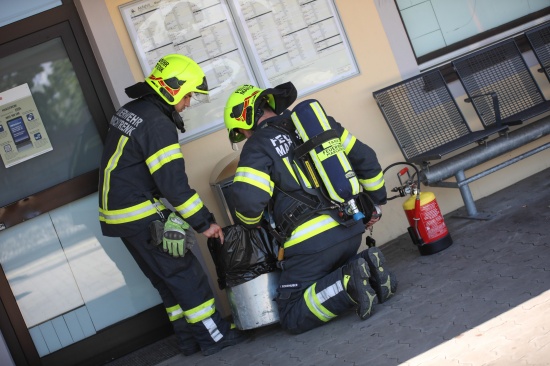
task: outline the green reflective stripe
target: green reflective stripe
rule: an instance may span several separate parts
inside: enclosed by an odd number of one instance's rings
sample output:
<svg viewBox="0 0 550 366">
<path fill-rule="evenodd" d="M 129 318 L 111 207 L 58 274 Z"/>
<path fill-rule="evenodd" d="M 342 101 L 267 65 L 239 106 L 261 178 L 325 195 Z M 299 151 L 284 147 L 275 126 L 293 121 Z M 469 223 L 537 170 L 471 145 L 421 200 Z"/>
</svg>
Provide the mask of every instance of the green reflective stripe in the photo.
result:
<svg viewBox="0 0 550 366">
<path fill-rule="evenodd" d="M 215 309 L 214 298 L 211 299 L 196 307 L 189 310 L 184 311 L 184 315 L 188 323 L 193 324 L 204 320 L 208 318 L 215 313 Z"/>
<path fill-rule="evenodd" d="M 360 182 L 363 187 L 365 191 L 375 191 L 381 188 L 382 188 L 385 183 L 384 179 L 383 174 L 381 171 L 378 175 L 372 178 L 368 179 L 360 179 Z"/>
<path fill-rule="evenodd" d="M 263 213 L 263 211 L 258 217 L 254 218 L 249 218 L 245 216 L 236 210 L 235 211 L 236 217 L 245 224 L 249 225 L 253 225 L 259 223 L 262 217 Z"/>
<path fill-rule="evenodd" d="M 150 201 L 146 201 L 137 205 L 125 209 L 109 210 L 99 209 L 99 220 L 109 224 L 121 224 L 139 220 L 152 215 L 158 214 L 158 210 L 163 210 L 167 208 L 159 201 L 156 199 L 154 204 Z"/>
<path fill-rule="evenodd" d="M 180 205 L 174 208 L 182 215 L 182 216 L 185 220 L 186 219 L 190 217 L 201 209 L 204 205 L 197 192 L 194 195 L 190 197 L 187 201 Z"/>
<path fill-rule="evenodd" d="M 105 168 L 104 173 L 102 191 L 102 203 L 101 208 L 108 210 L 108 195 L 110 188 L 110 180 L 112 171 L 115 169 L 122 154 L 124 147 L 128 140 L 128 137 L 124 136 L 121 136 L 117 144 L 116 150 L 110 158 Z"/>
<path fill-rule="evenodd" d="M 339 225 L 340 224 L 328 215 L 322 215 L 312 219 L 301 225 L 295 230 L 293 232 L 291 237 L 284 243 L 284 248 L 288 248 L 314 236 L 320 233 L 328 230 Z"/>
<path fill-rule="evenodd" d="M 286 157 L 282 159 L 290 174 L 292 175 L 296 182 L 297 183 L 299 184 L 299 182 L 291 165 L 289 161 L 288 157 Z"/>
<path fill-rule="evenodd" d="M 180 319 L 184 316 L 183 310 L 181 308 L 179 304 L 176 305 L 168 308 L 166 308 L 166 310 L 170 321 L 174 321 Z"/>
<path fill-rule="evenodd" d="M 271 196 L 273 195 L 274 184 L 271 180 L 268 174 L 252 168 L 242 167 L 238 167 L 234 178 L 234 182 L 241 182 L 249 184 L 254 186 L 266 192 Z"/>
<path fill-rule="evenodd" d="M 152 174 L 166 164 L 176 159 L 183 159 L 183 155 L 179 144 L 174 144 L 161 149 L 157 152 L 146 159 L 146 163 L 148 167 L 151 174 Z"/>
<path fill-rule="evenodd" d="M 324 322 L 327 322 L 332 319 L 336 317 L 337 315 L 331 312 L 325 307 L 321 304 L 326 301 L 331 298 L 330 297 L 334 296 L 334 289 L 331 288 L 332 286 L 322 291 L 318 294 L 315 293 L 316 283 L 313 283 L 304 293 L 304 298 L 307 306 L 310 311 L 319 319 Z M 339 280 L 338 283 L 342 283 Z"/>
<path fill-rule="evenodd" d="M 346 129 L 345 128 L 340 140 L 346 154 L 350 154 L 349 153 L 353 147 L 356 141 L 356 138 Z"/>
</svg>

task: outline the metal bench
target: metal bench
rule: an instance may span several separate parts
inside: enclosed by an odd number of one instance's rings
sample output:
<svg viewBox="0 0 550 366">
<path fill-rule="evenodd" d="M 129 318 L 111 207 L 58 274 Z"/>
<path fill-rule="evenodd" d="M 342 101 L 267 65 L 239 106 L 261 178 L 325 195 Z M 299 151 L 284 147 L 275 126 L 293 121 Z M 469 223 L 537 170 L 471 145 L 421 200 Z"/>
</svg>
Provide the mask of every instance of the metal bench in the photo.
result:
<svg viewBox="0 0 550 366">
<path fill-rule="evenodd" d="M 518 125 L 530 119 L 550 111 L 550 102 L 545 99 L 514 40 L 509 39 L 454 60 L 452 64 L 468 96 L 467 101 L 471 102 L 485 127 L 496 124 L 509 125 Z"/>
<path fill-rule="evenodd" d="M 483 124 L 485 129 L 478 131 L 471 130 L 452 95 L 441 73 L 437 69 L 419 75 L 374 92 L 373 95 L 407 162 L 423 166 L 420 172 L 420 179 L 424 185 L 447 188 L 458 188 L 467 212 L 463 217 L 471 219 L 489 220 L 493 215 L 477 211 L 474 199 L 469 187 L 470 183 L 537 153 L 550 148 L 550 142 L 515 156 L 475 174 L 470 177 L 466 177 L 465 171 L 550 134 L 550 116 L 543 117 L 509 132 L 507 125 L 502 125 L 496 120 L 489 124 Z M 488 140 L 492 134 L 498 134 L 498 137 Z M 455 181 L 447 180 L 454 177 Z"/>
<path fill-rule="evenodd" d="M 440 159 L 444 156 L 471 144 L 482 143 L 491 135 L 505 131 L 508 127 L 495 124 L 479 131 L 472 131 L 466 121 L 439 70 L 434 70 L 421 74 L 385 88 L 374 92 L 373 95 L 387 123 L 407 162 L 425 165 L 430 161 Z"/>
<path fill-rule="evenodd" d="M 542 67 L 537 71 L 544 72 L 550 82 L 550 21 L 528 31 L 525 34 L 530 44 L 537 59 Z"/>
</svg>

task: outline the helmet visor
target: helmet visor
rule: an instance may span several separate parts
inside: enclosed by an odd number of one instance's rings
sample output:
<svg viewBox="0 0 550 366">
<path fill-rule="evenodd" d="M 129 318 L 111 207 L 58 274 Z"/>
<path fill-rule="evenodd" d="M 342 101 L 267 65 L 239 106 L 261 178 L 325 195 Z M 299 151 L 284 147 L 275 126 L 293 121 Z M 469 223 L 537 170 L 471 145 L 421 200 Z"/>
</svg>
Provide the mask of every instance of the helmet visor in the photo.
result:
<svg viewBox="0 0 550 366">
<path fill-rule="evenodd" d="M 195 92 L 193 93 L 192 94 L 192 98 L 198 102 L 201 103 L 209 103 L 210 101 L 210 99 L 209 94 Z"/>
<path fill-rule="evenodd" d="M 203 76 L 202 83 L 199 85 L 197 85 L 195 90 L 193 94 L 193 98 L 199 102 L 202 103 L 208 103 L 210 102 L 208 86 L 207 81 L 205 76 Z"/>
<path fill-rule="evenodd" d="M 236 129 L 232 129 L 234 130 L 229 131 L 229 138 L 230 142 L 234 144 L 243 141 L 246 137 L 245 135 L 240 132 Z"/>
</svg>

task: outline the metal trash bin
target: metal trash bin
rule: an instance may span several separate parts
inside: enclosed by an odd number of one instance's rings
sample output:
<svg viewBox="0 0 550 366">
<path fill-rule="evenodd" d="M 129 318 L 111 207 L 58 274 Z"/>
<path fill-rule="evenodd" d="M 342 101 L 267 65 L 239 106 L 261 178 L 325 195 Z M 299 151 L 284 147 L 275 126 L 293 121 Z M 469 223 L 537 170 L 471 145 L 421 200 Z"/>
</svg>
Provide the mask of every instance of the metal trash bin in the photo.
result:
<svg viewBox="0 0 550 366">
<path fill-rule="evenodd" d="M 265 273 L 251 280 L 233 287 L 229 287 L 226 289 L 233 317 L 233 321 L 238 329 L 245 330 L 256 328 L 279 322 L 279 315 L 276 300 L 278 283 L 280 275 L 280 271 L 272 271 L 274 272 Z"/>
</svg>

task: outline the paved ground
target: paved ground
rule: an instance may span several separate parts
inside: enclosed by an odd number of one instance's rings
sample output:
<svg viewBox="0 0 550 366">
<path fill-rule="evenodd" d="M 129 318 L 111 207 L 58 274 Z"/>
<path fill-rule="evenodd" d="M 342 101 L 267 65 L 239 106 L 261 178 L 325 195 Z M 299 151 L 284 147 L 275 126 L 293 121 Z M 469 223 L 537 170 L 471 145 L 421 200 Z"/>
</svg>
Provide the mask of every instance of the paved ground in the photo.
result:
<svg viewBox="0 0 550 366">
<path fill-rule="evenodd" d="M 550 168 L 508 188 L 476 202 L 477 210 L 494 214 L 491 221 L 465 220 L 456 217 L 462 210 L 446 215 L 446 222 L 455 243 L 447 249 L 431 256 L 421 256 L 406 234 L 382 247 L 388 262 L 400 280 L 397 294 L 391 301 L 377 306 L 375 314 L 363 323 L 352 312 L 319 328 L 300 335 L 289 335 L 275 325 L 252 330 L 250 340 L 207 357 L 197 354 L 186 358 L 177 353 L 173 336 L 111 363 L 107 366 L 240 365 L 285 365 L 368 365 L 373 366 L 396 365 L 416 366 L 441 365 L 489 365 L 493 366 L 524 365 L 550 365 Z"/>
</svg>

